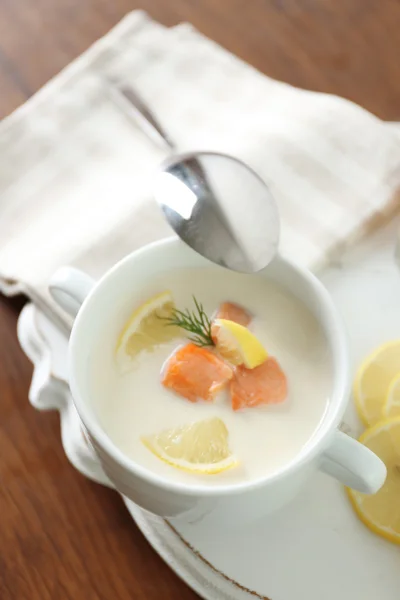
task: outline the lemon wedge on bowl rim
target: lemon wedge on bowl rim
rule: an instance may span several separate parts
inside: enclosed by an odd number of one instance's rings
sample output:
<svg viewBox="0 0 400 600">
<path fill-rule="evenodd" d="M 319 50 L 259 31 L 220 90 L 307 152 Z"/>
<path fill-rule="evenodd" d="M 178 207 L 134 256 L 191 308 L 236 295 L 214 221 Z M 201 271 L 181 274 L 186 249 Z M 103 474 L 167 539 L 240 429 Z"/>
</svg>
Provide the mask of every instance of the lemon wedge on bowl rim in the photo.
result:
<svg viewBox="0 0 400 600">
<path fill-rule="evenodd" d="M 357 372 L 354 384 L 354 398 L 358 414 L 366 426 L 371 426 L 381 419 L 385 400 L 386 400 L 390 384 L 395 376 L 400 373 L 400 340 L 396 340 L 382 345 L 364 360 Z"/>
<path fill-rule="evenodd" d="M 247 328 L 233 321 L 222 319 L 215 319 L 212 329 L 212 333 L 216 348 L 222 356 L 233 364 L 237 365 L 244 364 L 248 369 L 253 369 L 266 361 L 268 357 L 268 353 L 255 335 Z"/>
<path fill-rule="evenodd" d="M 392 542 L 400 545 L 400 507 L 399 503 L 400 493 L 400 416 L 380 421 L 361 435 L 359 441 L 369 448 L 381 458 L 387 467 L 387 478 L 382 488 L 375 495 L 366 495 L 351 489 L 347 490 L 354 509 L 361 520 L 369 529 Z"/>
<path fill-rule="evenodd" d="M 175 306 L 171 292 L 165 291 L 152 297 L 137 308 L 131 315 L 123 329 L 117 341 L 116 348 L 116 361 L 120 372 L 125 372 L 132 368 L 133 360 L 142 350 L 150 351 L 163 342 L 168 342 L 179 334 L 177 328 L 166 325 L 164 319 L 170 317 Z"/>
<path fill-rule="evenodd" d="M 216 417 L 162 431 L 160 433 L 142 438 L 143 444 L 160 459 L 172 466 L 193 473 L 210 475 L 220 473 L 236 466 L 238 462 L 230 450 L 228 442 L 228 431 L 223 421 Z"/>
</svg>

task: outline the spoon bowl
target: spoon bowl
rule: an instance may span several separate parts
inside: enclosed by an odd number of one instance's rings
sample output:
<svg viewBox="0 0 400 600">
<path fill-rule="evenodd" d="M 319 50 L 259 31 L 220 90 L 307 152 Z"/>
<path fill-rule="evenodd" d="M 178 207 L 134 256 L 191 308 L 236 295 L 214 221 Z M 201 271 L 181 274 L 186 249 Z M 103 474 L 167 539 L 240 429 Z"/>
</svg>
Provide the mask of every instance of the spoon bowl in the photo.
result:
<svg viewBox="0 0 400 600">
<path fill-rule="evenodd" d="M 228 155 L 211 152 L 192 152 L 171 155 L 163 162 L 155 181 L 154 195 L 171 227 L 182 240 L 198 253 L 215 263 L 232 270 L 248 273 L 260 271 L 270 263 L 277 251 L 280 227 L 277 206 L 267 186 L 255 172 L 241 161 Z"/>
</svg>

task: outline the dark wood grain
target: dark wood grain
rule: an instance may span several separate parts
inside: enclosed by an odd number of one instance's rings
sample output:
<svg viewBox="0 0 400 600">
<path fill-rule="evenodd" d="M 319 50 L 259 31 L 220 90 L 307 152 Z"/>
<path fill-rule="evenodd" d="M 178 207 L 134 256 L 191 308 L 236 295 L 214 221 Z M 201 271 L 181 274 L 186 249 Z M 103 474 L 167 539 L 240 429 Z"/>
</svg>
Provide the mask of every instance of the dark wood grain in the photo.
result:
<svg viewBox="0 0 400 600">
<path fill-rule="evenodd" d="M 169 26 L 184 20 L 191 21 L 197 28 L 269 75 L 301 87 L 341 95 L 354 101 L 387 120 L 400 120 L 400 2 L 396 0 L 213 0 L 144 0 L 142 5 L 126 0 L 0 0 L 0 116 L 7 115 L 134 8 L 144 8 L 155 18 Z M 0 301 L 0 596 L 1 600 L 121 600 L 190 599 L 196 597 L 154 553 L 132 522 L 117 495 L 86 480 L 70 466 L 61 448 L 58 417 L 52 413 L 39 414 L 28 404 L 27 397 L 32 369 L 16 342 L 17 309 L 12 303 Z"/>
</svg>

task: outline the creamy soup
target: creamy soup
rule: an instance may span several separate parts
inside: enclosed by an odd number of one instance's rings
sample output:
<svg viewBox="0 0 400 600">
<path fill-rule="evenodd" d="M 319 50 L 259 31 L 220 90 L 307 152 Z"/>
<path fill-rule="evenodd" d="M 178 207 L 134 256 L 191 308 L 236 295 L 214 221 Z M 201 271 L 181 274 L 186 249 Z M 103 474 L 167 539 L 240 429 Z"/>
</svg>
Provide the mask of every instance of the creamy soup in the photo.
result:
<svg viewBox="0 0 400 600">
<path fill-rule="evenodd" d="M 105 432 L 126 456 L 162 477 L 190 484 L 220 485 L 258 479 L 274 473 L 292 461 L 315 433 L 327 408 L 332 384 L 332 366 L 325 336 L 318 322 L 304 305 L 285 289 L 261 276 L 249 276 L 212 268 L 169 271 L 141 287 L 136 296 L 129 300 L 131 312 L 155 293 L 170 289 L 178 308 L 192 307 L 194 294 L 203 304 L 205 311 L 211 316 L 223 301 L 232 301 L 248 309 L 254 317 L 249 327 L 262 343 L 270 355 L 277 358 L 287 378 L 288 386 L 287 400 L 280 404 L 232 411 L 228 390 L 220 391 L 213 402 L 190 402 L 162 385 L 160 376 L 164 363 L 183 341 L 175 339 L 158 347 L 153 352 L 143 352 L 136 357 L 129 372 L 121 374 L 116 366 L 115 351 L 118 335 L 114 323 L 99 323 L 99 338 L 95 353 L 91 358 L 89 373 L 97 417 Z M 162 462 L 143 443 L 141 438 L 164 430 L 216 416 L 222 419 L 229 431 L 229 446 L 239 462 L 239 466 L 219 474 L 201 475 L 186 472 Z"/>
</svg>

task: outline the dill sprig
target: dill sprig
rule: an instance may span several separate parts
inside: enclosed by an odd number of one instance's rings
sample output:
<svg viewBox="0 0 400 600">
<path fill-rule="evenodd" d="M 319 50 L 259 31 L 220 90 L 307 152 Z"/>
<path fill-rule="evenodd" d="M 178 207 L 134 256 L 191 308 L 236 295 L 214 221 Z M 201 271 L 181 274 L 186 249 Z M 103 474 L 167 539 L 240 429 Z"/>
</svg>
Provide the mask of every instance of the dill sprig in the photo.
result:
<svg viewBox="0 0 400 600">
<path fill-rule="evenodd" d="M 188 339 L 200 347 L 211 346 L 214 344 L 211 334 L 211 322 L 204 310 L 203 305 L 197 301 L 196 297 L 194 295 L 193 298 L 195 309 L 193 310 L 185 309 L 184 311 L 174 308 L 171 317 L 166 317 L 165 319 L 167 326 L 176 326 L 181 328 L 192 334 Z"/>
</svg>

